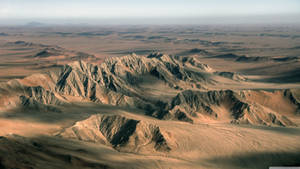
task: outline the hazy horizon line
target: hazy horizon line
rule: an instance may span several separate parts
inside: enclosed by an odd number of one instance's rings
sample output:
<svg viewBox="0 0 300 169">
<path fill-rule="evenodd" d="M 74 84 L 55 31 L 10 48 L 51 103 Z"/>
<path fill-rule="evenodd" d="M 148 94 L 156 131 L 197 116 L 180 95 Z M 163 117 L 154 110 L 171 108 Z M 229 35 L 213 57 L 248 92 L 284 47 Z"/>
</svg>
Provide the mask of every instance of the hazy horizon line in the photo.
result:
<svg viewBox="0 0 300 169">
<path fill-rule="evenodd" d="M 25 25 L 31 22 L 34 22 L 46 25 L 57 25 L 74 24 L 74 25 L 78 24 L 99 25 L 121 25 L 125 24 L 132 25 L 146 24 L 150 25 L 152 24 L 157 25 L 157 24 L 161 25 L 168 24 L 197 24 L 195 25 L 202 24 L 300 24 L 299 17 L 300 19 L 300 12 L 299 14 L 279 15 L 259 15 L 253 16 L 255 15 L 247 16 L 209 16 L 203 17 L 205 16 L 197 17 L 163 17 L 159 18 L 155 17 L 148 17 L 138 18 L 140 17 L 132 18 L 97 18 L 28 18 L 24 19 L 18 18 L 13 19 L 11 18 L 7 19 L 1 18 L 0 23 L 1 26 L 19 25 Z"/>
</svg>

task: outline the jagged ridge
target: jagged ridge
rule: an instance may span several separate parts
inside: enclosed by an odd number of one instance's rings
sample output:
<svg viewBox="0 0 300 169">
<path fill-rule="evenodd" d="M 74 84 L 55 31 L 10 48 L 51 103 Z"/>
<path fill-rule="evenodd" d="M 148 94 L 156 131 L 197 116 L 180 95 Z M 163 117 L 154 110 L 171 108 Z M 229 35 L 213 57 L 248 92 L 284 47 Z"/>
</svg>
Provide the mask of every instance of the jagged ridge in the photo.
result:
<svg viewBox="0 0 300 169">
<path fill-rule="evenodd" d="M 92 116 L 85 120 L 77 122 L 74 126 L 69 127 L 59 134 L 60 136 L 69 138 L 73 138 L 81 140 L 97 142 L 110 145 L 114 148 L 121 151 L 131 152 L 152 151 L 153 147 L 157 151 L 162 151 L 166 152 L 171 150 L 171 149 L 163 133 L 159 127 L 155 125 L 144 122 L 139 120 L 131 119 L 118 115 L 102 115 L 98 114 Z"/>
<path fill-rule="evenodd" d="M 195 58 L 191 57 L 170 56 L 158 53 L 153 53 L 146 57 L 142 57 L 135 55 L 130 55 L 122 57 L 115 57 L 106 59 L 101 65 L 94 65 L 79 61 L 65 66 L 57 71 L 53 71 L 46 74 L 41 74 L 37 77 L 31 76 L 22 80 L 15 80 L 3 85 L 0 89 L 9 93 L 13 90 L 12 95 L 18 95 L 23 106 L 32 105 L 40 105 L 30 107 L 39 107 L 42 105 L 61 105 L 71 101 L 67 96 L 73 96 L 99 103 L 121 106 L 130 106 L 140 108 L 146 111 L 147 114 L 157 118 L 176 119 L 191 122 L 197 117 L 197 112 L 216 119 L 220 115 L 214 109 L 224 103 L 228 104 L 226 110 L 232 112 L 233 119 L 236 123 L 247 122 L 253 124 L 275 124 L 283 126 L 293 124 L 282 118 L 277 112 L 269 111 L 281 122 L 274 122 L 273 115 L 267 118 L 260 115 L 254 115 L 268 110 L 260 105 L 250 104 L 235 93 L 231 91 L 218 91 L 200 92 L 184 91 L 174 98 L 169 104 L 161 101 L 149 98 L 145 96 L 143 91 L 139 86 L 143 76 L 148 75 L 153 76 L 169 85 L 172 88 L 181 90 L 194 88 L 204 90 L 210 85 L 215 85 L 219 83 L 212 78 L 215 76 L 224 76 L 233 79 L 243 79 L 240 76 L 230 72 L 216 72 L 212 69 Z M 297 104 L 295 98 L 293 104 Z M 242 121 L 242 117 L 247 118 Z"/>
<path fill-rule="evenodd" d="M 296 126 L 293 122 L 286 117 L 263 106 L 255 103 L 250 103 L 243 98 L 243 92 L 237 93 L 231 90 L 211 91 L 205 92 L 197 91 L 187 90 L 180 93 L 175 97 L 172 100 L 164 109 L 151 114 L 160 118 L 169 119 L 175 119 L 189 122 L 193 122 L 193 119 L 208 117 L 211 119 L 218 119 L 222 115 L 227 112 L 229 112 L 229 118 L 232 123 L 238 123 L 260 125 L 268 125 L 291 126 Z M 222 112 L 219 112 L 218 106 L 224 108 Z"/>
</svg>

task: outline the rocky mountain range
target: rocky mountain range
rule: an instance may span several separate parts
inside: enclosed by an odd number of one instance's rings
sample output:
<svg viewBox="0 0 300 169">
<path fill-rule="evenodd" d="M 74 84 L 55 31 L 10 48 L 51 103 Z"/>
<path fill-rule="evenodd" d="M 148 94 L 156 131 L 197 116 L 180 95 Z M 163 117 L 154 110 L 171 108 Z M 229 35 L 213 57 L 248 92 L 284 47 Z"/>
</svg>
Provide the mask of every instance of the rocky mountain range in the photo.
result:
<svg viewBox="0 0 300 169">
<path fill-rule="evenodd" d="M 61 129 L 53 135 L 58 138 L 76 140 L 104 145 L 121 152 L 149 155 L 153 154 L 164 155 L 182 148 L 182 142 L 175 131 L 156 121 L 172 122 L 185 125 L 221 124 L 281 127 L 297 127 L 299 122 L 293 120 L 300 114 L 300 89 L 246 89 L 234 88 L 230 86 L 238 84 L 245 86 L 254 83 L 245 76 L 234 72 L 218 71 L 203 63 L 198 58 L 190 56 L 177 56 L 153 53 L 147 56 L 139 56 L 134 54 L 121 57 L 109 57 L 100 64 L 94 64 L 81 61 L 77 61 L 67 64 L 49 72 L 36 74 L 20 79 L 15 79 L 0 84 L 0 109 L 1 113 L 15 111 L 24 113 L 35 112 L 49 114 L 54 113 L 65 114 L 64 108 L 68 106 L 75 106 L 79 103 L 90 103 L 101 106 L 110 106 L 122 109 L 133 109 L 143 113 L 136 115 L 127 115 L 115 113 L 96 112 Z M 71 156 L 72 160 L 84 165 L 94 164 L 83 159 Z M 6 138 L 1 141 L 7 144 L 7 139 L 16 141 L 26 139 L 19 136 L 9 136 L 13 138 Z M 39 145 L 30 145 L 34 151 L 40 149 Z M 20 149 L 25 149 L 21 145 Z"/>
<path fill-rule="evenodd" d="M 231 82 L 244 82 L 248 80 L 241 75 L 231 72 L 221 72 L 215 71 L 207 65 L 201 63 L 198 59 L 191 57 L 183 57 L 166 55 L 158 53 L 154 53 L 146 57 L 134 55 L 135 54 L 122 57 L 117 57 L 106 59 L 101 65 L 95 65 L 80 61 L 69 64 L 64 66 L 59 70 L 41 74 L 37 74 L 21 79 L 12 80 L 6 83 L 2 83 L 0 87 L 1 98 L 6 100 L 2 104 L 2 109 L 17 107 L 42 109 L 59 111 L 60 105 L 73 103 L 72 97 L 76 97 L 84 100 L 101 104 L 107 104 L 117 106 L 128 106 L 143 109 L 146 114 L 161 119 L 172 119 L 190 122 L 197 121 L 205 117 L 216 121 L 224 116 L 224 112 L 228 113 L 228 117 L 232 123 L 239 123 L 271 125 L 290 126 L 296 125 L 279 111 L 275 109 L 253 101 L 249 101 L 246 95 L 253 92 L 249 91 L 216 90 L 221 83 L 225 80 Z M 166 100 L 157 99 L 151 96 L 145 96 L 143 92 L 143 87 L 144 77 L 150 77 L 154 78 L 153 83 L 160 82 L 166 84 L 170 89 L 175 90 L 178 94 Z M 281 93 L 283 98 L 295 106 L 295 113 L 299 111 L 299 99 L 294 96 L 294 90 L 278 90 L 277 92 Z M 219 111 L 222 109 L 226 111 Z"/>
</svg>

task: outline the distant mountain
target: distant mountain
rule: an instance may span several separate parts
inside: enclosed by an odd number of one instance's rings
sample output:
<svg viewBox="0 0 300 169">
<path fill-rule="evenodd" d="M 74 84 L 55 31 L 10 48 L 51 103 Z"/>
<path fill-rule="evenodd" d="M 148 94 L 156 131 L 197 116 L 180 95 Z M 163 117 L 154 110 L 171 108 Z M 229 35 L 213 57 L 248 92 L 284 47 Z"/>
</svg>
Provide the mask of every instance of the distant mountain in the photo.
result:
<svg viewBox="0 0 300 169">
<path fill-rule="evenodd" d="M 183 56 L 188 55 L 201 55 L 206 56 L 210 54 L 209 52 L 203 49 L 196 48 L 192 48 L 194 49 L 191 49 L 184 51 L 178 54 L 181 55 L 185 55 Z"/>
<path fill-rule="evenodd" d="M 0 32 L 0 36 L 9 36 L 9 34 L 2 32 Z"/>
<path fill-rule="evenodd" d="M 228 54 L 224 54 L 213 56 L 213 58 L 224 59 L 235 60 L 233 61 L 240 62 L 266 62 L 270 61 L 281 62 L 295 61 L 299 60 L 299 57 L 293 56 L 280 57 L 276 57 L 258 56 L 252 56 L 238 55 L 231 53 L 226 53 Z"/>
<path fill-rule="evenodd" d="M 95 58 L 95 56 L 87 53 L 70 50 L 66 49 L 56 45 L 47 45 L 36 43 L 29 42 L 23 41 L 16 41 L 14 42 L 10 42 L 6 43 L 6 46 L 12 47 L 23 48 L 27 48 L 29 47 L 36 50 L 33 54 L 26 56 L 26 58 L 48 59 L 54 58 L 57 60 L 82 60 L 91 58 Z"/>
<path fill-rule="evenodd" d="M 41 27 L 46 26 L 46 24 L 39 22 L 34 21 L 30 22 L 26 24 L 25 25 L 25 26 L 30 27 Z"/>
</svg>

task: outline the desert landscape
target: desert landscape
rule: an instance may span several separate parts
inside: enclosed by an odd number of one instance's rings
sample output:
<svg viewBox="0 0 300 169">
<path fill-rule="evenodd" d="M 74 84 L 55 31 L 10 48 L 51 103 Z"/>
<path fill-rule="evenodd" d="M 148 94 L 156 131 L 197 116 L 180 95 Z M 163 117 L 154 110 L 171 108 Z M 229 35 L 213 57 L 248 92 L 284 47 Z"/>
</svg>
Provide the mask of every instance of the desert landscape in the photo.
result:
<svg viewBox="0 0 300 169">
<path fill-rule="evenodd" d="M 271 166 L 300 166 L 300 27 L 296 25 L 288 26 L 266 25 L 246 26 L 207 25 L 165 26 L 89 26 L 85 27 L 51 26 L 34 26 L 30 25 L 14 27 L 4 26 L 0 29 L 0 168 L 38 169 L 71 168 L 126 168 L 130 169 L 149 168 L 209 168 L 236 168 L 267 168 Z"/>
</svg>

